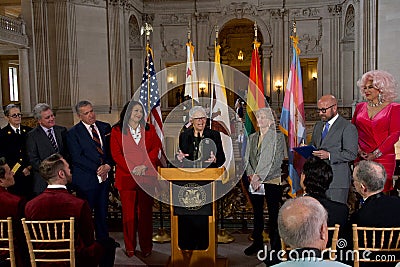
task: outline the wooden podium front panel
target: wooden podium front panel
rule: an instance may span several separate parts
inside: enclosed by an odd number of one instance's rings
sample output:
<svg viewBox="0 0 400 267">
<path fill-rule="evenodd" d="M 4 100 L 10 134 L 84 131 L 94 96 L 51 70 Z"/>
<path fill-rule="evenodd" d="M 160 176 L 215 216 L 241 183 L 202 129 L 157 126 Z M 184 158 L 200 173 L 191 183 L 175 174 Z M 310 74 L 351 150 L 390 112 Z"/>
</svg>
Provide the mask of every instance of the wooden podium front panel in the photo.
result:
<svg viewBox="0 0 400 267">
<path fill-rule="evenodd" d="M 180 250 L 178 243 L 178 216 L 174 215 L 174 206 L 170 204 L 171 222 L 171 260 L 168 266 L 179 267 L 195 267 L 216 266 L 217 247 L 216 236 L 217 236 L 216 229 L 216 209 L 215 196 L 216 192 L 214 183 L 212 183 L 212 216 L 208 216 L 209 235 L 208 239 L 209 243 L 207 250 Z M 189 183 L 199 181 L 209 181 L 211 182 L 220 179 L 224 172 L 224 168 L 193 169 L 179 168 L 159 168 L 159 175 L 170 182 L 175 181 L 186 181 Z M 174 192 L 172 188 L 174 185 L 171 183 L 170 186 L 170 192 Z M 173 203 L 173 196 L 170 194 L 170 203 Z"/>
</svg>

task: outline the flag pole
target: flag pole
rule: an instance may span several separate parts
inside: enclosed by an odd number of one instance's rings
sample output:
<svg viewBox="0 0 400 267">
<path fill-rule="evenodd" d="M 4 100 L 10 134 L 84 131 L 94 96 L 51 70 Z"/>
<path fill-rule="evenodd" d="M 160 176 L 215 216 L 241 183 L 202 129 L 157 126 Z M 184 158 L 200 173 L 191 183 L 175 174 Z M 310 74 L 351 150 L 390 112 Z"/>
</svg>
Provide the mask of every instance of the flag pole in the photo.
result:
<svg viewBox="0 0 400 267">
<path fill-rule="evenodd" d="M 214 91 L 215 85 L 214 83 L 212 87 L 211 85 L 211 89 L 210 112 L 209 117 L 210 115 L 210 129 L 212 129 L 212 117 L 213 105 Z M 217 47 L 218 43 L 218 39 L 219 31 L 217 24 L 215 27 L 216 40 L 215 38 L 215 49 L 214 53 L 216 54 L 216 50 L 220 48 Z M 214 64 L 217 64 L 217 62 L 214 62 Z M 212 74 L 215 75 L 215 73 Z M 214 68 L 215 70 L 215 65 Z"/>
<path fill-rule="evenodd" d="M 189 47 L 190 50 L 192 46 L 191 37 L 191 22 L 189 19 L 189 22 L 187 36 Z M 192 92 L 191 93 L 192 97 L 191 102 L 192 105 L 190 106 L 193 107 L 194 105 L 194 95 L 193 80 L 191 80 L 191 88 Z M 192 61 L 193 63 L 194 65 L 194 60 Z M 194 58 L 194 56 L 192 53 L 191 56 L 192 54 Z"/>
<path fill-rule="evenodd" d="M 150 73 L 149 58 L 148 54 L 152 52 L 150 46 L 150 35 L 153 30 L 152 26 L 150 24 L 146 23 L 145 24 L 141 29 L 141 33 L 146 35 L 146 60 L 147 80 L 147 91 L 148 89 L 147 96 L 147 121 L 150 122 L 151 111 L 150 100 Z"/>
<path fill-rule="evenodd" d="M 260 44 L 257 40 L 258 30 L 257 26 L 257 22 L 255 20 L 254 25 L 254 33 L 255 35 L 253 45 L 254 43 L 254 49 L 257 49 L 257 53 L 258 52 L 258 48 L 260 45 Z M 256 83 L 257 88 L 258 86 L 258 64 L 256 64 L 255 67 Z M 258 97 L 260 96 L 257 94 L 256 95 L 256 100 L 257 104 L 259 101 Z M 258 58 L 257 60 L 259 60 Z"/>
</svg>

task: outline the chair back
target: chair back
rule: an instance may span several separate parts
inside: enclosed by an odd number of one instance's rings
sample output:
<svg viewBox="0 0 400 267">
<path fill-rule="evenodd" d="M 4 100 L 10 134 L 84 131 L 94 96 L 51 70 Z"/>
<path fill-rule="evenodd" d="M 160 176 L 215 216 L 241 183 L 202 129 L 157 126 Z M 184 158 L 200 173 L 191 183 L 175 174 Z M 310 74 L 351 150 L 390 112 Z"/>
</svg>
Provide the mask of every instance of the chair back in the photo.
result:
<svg viewBox="0 0 400 267">
<path fill-rule="evenodd" d="M 70 262 L 71 267 L 75 267 L 74 227 L 74 219 L 72 216 L 70 219 L 62 220 L 43 220 L 27 221 L 24 217 L 22 220 L 23 227 L 29 251 L 31 266 L 36 267 L 36 262 L 44 262 L 48 263 L 61 262 Z"/>
<path fill-rule="evenodd" d="M 359 267 L 360 262 L 370 262 L 382 263 L 384 255 L 384 262 L 400 262 L 400 227 L 365 227 L 357 226 L 357 224 L 352 224 L 353 232 L 354 263 L 354 267 Z M 379 259 L 372 254 L 367 258 L 360 257 L 360 255 L 364 255 L 364 251 L 376 252 L 380 255 Z"/>
<path fill-rule="evenodd" d="M 330 255 L 330 259 L 335 259 L 336 255 L 336 251 L 340 226 L 341 225 L 337 224 L 336 223 L 334 227 L 328 227 L 328 234 L 329 238 L 332 237 L 328 242 L 327 244 L 330 244 L 329 248 L 328 246 L 327 248 L 330 252 L 329 257 Z M 283 254 L 283 259 L 287 261 L 288 257 L 289 252 L 294 248 L 291 248 L 285 244 L 282 238 L 281 237 L 281 242 L 282 250 L 286 252 L 286 253 Z"/>
<path fill-rule="evenodd" d="M 6 259 L 10 261 L 10 265 L 11 267 L 15 267 L 16 266 L 14 249 L 14 240 L 12 224 L 12 219 L 13 218 L 9 217 L 6 219 L 0 220 L 0 255 L 2 255 L 5 251 Z"/>
</svg>

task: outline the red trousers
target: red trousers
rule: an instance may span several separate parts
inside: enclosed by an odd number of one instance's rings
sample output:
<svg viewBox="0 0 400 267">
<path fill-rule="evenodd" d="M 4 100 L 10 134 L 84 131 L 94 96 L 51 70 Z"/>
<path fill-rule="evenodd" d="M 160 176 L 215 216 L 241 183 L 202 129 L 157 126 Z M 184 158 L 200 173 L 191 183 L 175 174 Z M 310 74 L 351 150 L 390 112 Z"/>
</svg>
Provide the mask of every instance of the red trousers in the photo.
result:
<svg viewBox="0 0 400 267">
<path fill-rule="evenodd" d="M 153 231 L 152 214 L 153 198 L 141 189 L 135 190 L 123 190 L 119 191 L 121 200 L 122 208 L 123 230 L 124 235 L 125 249 L 128 251 L 135 251 L 137 242 L 136 231 L 138 234 L 140 248 L 143 253 L 151 252 L 152 248 L 152 239 Z"/>
</svg>

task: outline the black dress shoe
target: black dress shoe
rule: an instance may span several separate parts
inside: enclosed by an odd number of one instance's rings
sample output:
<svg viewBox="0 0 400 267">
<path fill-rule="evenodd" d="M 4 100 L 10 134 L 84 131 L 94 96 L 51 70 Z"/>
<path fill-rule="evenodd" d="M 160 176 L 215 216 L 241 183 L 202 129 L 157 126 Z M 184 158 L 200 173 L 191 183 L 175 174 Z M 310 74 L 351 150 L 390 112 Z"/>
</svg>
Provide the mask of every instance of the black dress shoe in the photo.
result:
<svg viewBox="0 0 400 267">
<path fill-rule="evenodd" d="M 263 250 L 263 246 L 262 244 L 258 244 L 254 243 L 248 247 L 244 250 L 244 254 L 248 256 L 254 255 L 261 250 Z"/>
</svg>

